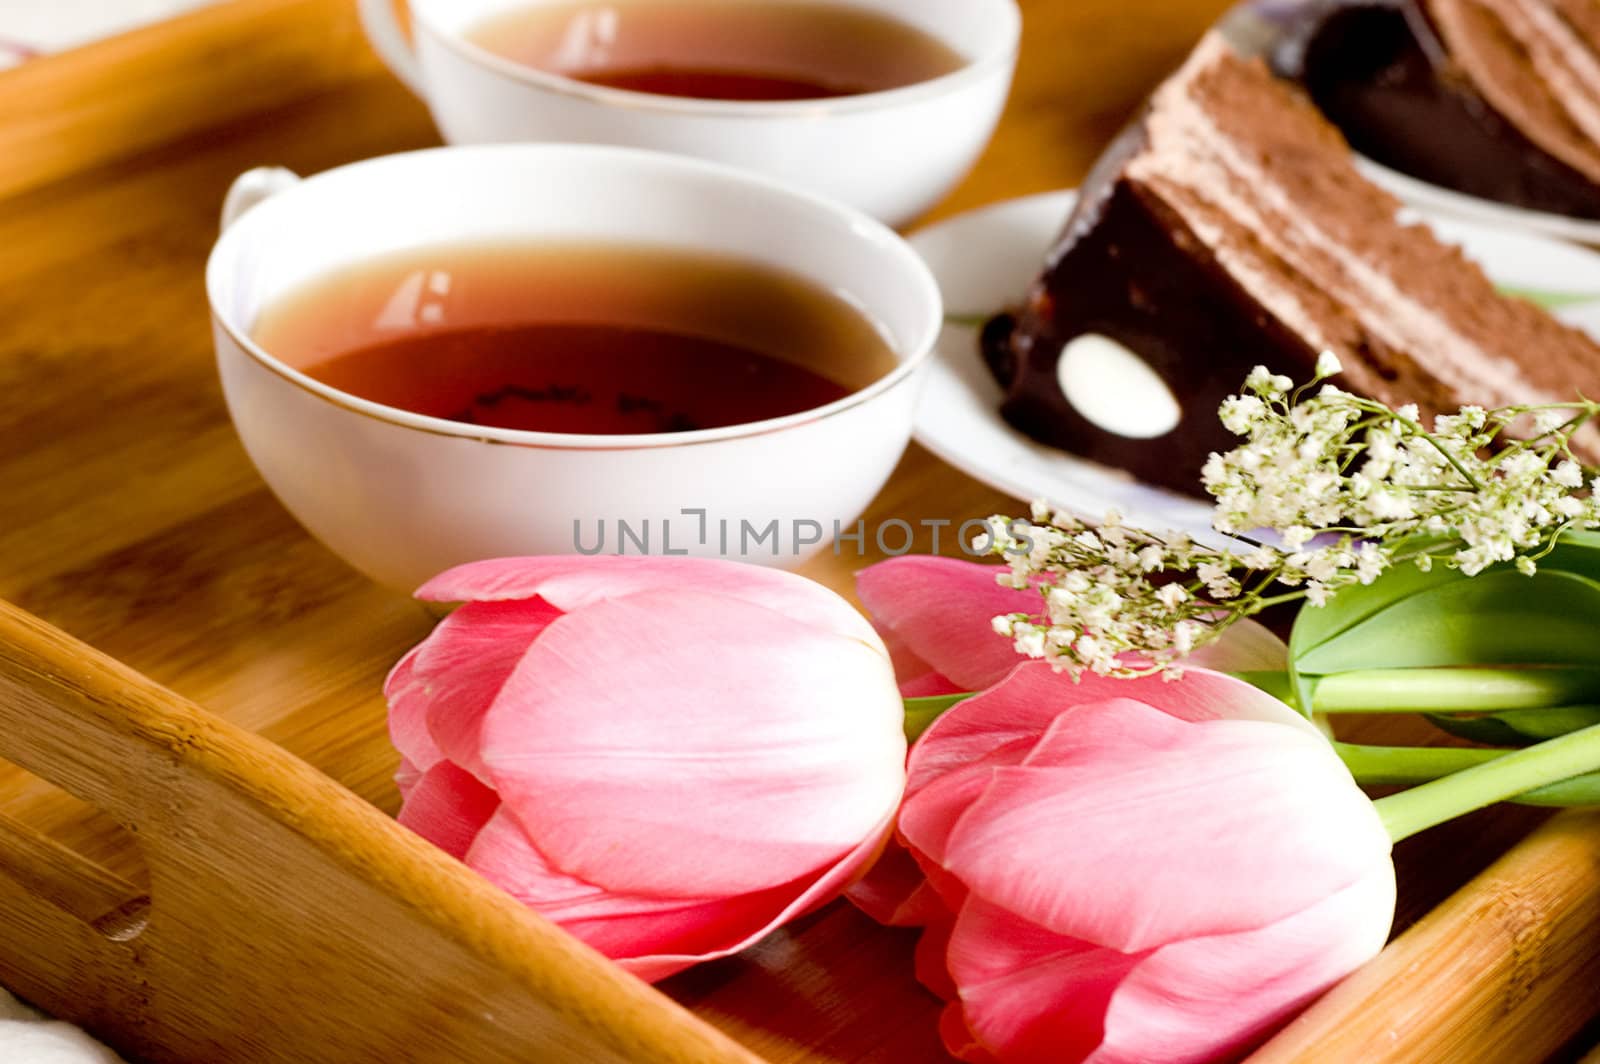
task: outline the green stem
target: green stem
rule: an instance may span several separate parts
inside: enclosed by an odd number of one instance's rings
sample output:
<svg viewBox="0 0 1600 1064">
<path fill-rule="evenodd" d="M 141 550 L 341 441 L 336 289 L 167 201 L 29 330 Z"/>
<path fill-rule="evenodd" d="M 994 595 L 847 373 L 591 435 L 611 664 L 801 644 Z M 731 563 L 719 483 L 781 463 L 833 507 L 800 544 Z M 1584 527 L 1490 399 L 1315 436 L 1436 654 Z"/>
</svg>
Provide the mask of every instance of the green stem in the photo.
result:
<svg viewBox="0 0 1600 1064">
<path fill-rule="evenodd" d="M 1295 602 L 1305 598 L 1305 592 L 1301 590 L 1280 594 L 1276 596 L 1260 598 L 1253 605 L 1258 609 L 1264 609 L 1279 605 Z"/>
<path fill-rule="evenodd" d="M 904 699 L 905 715 L 904 730 L 908 741 L 915 742 L 939 716 L 955 705 L 972 697 L 975 692 L 965 692 L 950 695 L 909 698 Z"/>
<path fill-rule="evenodd" d="M 1385 747 L 1336 743 L 1334 748 L 1358 782 L 1368 786 L 1417 786 L 1492 762 L 1507 754 L 1507 750 L 1445 747 Z M 1593 772 L 1516 796 L 1512 801 L 1523 805 L 1561 807 L 1600 805 L 1600 772 Z"/>
<path fill-rule="evenodd" d="M 1549 708 L 1600 701 L 1600 669 L 1582 667 L 1502 669 L 1454 668 L 1377 669 L 1335 674 L 1312 679 L 1313 711 L 1320 713 L 1472 713 Z M 1293 693 L 1285 673 L 1245 672 L 1234 675 L 1282 699 Z"/>
<path fill-rule="evenodd" d="M 1442 668 L 1428 669 L 1370 670 L 1319 677 L 1312 683 L 1314 713 L 1410 713 L 1457 714 L 1569 708 L 1574 705 L 1600 703 L 1600 668 L 1563 668 L 1499 669 Z M 913 741 L 944 712 L 974 693 L 904 699 L 907 737 Z M 1240 672 L 1232 674 L 1283 701 L 1292 702 L 1294 694 L 1287 672 Z"/>
<path fill-rule="evenodd" d="M 1376 806 L 1393 840 L 1398 841 L 1491 804 L 1600 771 L 1600 724 L 1526 749 L 1507 753 L 1488 761 L 1377 801 Z"/>
</svg>

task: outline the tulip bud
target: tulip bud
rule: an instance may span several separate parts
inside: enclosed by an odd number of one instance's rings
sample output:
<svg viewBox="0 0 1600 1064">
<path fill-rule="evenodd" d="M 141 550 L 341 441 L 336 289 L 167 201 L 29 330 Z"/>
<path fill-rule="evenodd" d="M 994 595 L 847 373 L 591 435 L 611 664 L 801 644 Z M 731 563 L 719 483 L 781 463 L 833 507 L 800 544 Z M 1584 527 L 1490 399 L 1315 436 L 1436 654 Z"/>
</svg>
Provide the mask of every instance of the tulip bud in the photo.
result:
<svg viewBox="0 0 1600 1064">
<path fill-rule="evenodd" d="M 386 685 L 392 738 L 402 755 L 403 822 L 629 969 L 652 981 L 694 963 L 739 951 L 783 923 L 837 895 L 877 855 L 905 784 L 902 709 L 887 651 L 866 620 L 833 592 L 792 574 L 727 562 L 685 558 L 554 557 L 477 562 L 445 573 L 418 591 L 423 600 L 465 603 L 396 666 Z"/>
<path fill-rule="evenodd" d="M 1196 668 L 1177 681 L 1084 676 L 1077 682 L 1041 663 L 1027 663 L 986 692 L 953 708 L 935 723 L 913 750 L 899 835 L 928 877 L 901 913 L 916 911 L 945 969 L 928 983 L 951 999 L 942 1027 L 950 1050 L 965 1060 L 1011 1064 L 1154 1061 L 1199 1063 L 1238 1056 L 1382 948 L 1393 920 L 1395 880 L 1386 828 L 1324 737 L 1293 710 L 1240 680 Z"/>
<path fill-rule="evenodd" d="M 1036 589 L 1019 590 L 996 582 L 1006 568 L 941 557 L 911 555 L 883 561 L 857 574 L 858 593 L 893 654 L 903 696 L 910 698 L 978 691 L 997 683 L 1024 660 L 1011 640 L 997 634 L 995 619 L 1016 614 L 1039 616 L 1045 613 L 1046 601 Z M 1288 649 L 1271 632 L 1256 622 L 1244 620 L 1233 623 L 1218 642 L 1200 648 L 1182 664 L 1228 671 L 1271 671 L 1284 669 Z"/>
</svg>

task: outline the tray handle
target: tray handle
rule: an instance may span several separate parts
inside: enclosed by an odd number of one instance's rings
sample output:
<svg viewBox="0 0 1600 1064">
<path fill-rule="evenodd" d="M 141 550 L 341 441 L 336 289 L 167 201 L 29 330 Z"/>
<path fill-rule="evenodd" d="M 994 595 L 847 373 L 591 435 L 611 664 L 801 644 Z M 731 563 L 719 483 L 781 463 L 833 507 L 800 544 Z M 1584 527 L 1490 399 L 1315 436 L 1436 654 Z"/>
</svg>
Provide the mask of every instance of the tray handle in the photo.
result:
<svg viewBox="0 0 1600 1064">
<path fill-rule="evenodd" d="M 1552 1059 L 1594 1019 L 1600 956 L 1594 946 L 1595 927 L 1600 926 L 1600 811 L 1570 811 L 1556 816 L 1390 944 L 1382 954 L 1323 997 L 1248 1060 L 1247 1064 L 1319 1064 L 1326 1061 L 1527 1061 Z"/>
<path fill-rule="evenodd" d="M 23 875 L 0 873 L 0 971 L 18 992 L 60 1017 L 80 1023 L 125 1053 L 158 1061 L 292 1062 L 334 1060 L 708 1064 L 759 1064 L 758 1058 L 577 942 L 340 786 L 269 742 L 241 731 L 16 608 L 0 602 L 0 755 L 106 812 L 133 833 L 150 869 L 149 913 L 121 912 L 95 924 L 49 900 Z M 86 863 L 20 831 L 2 832 L 59 872 L 88 874 Z M 90 876 L 85 897 L 115 897 L 122 884 Z"/>
</svg>

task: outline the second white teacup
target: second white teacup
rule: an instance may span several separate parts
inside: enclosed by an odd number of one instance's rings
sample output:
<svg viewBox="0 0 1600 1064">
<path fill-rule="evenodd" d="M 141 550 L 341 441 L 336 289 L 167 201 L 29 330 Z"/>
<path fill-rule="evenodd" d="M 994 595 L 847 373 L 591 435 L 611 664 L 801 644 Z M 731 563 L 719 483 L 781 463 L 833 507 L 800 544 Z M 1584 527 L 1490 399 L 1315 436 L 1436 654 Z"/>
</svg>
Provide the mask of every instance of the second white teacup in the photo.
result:
<svg viewBox="0 0 1600 1064">
<path fill-rule="evenodd" d="M 413 0 L 415 51 L 397 25 L 392 0 L 361 0 L 363 21 L 377 49 L 401 79 L 428 103 L 446 141 L 458 144 L 516 141 L 562 141 L 626 145 L 695 156 L 753 170 L 844 202 L 894 226 L 910 222 L 942 198 L 973 165 L 990 138 L 1004 104 L 1016 62 L 1022 20 L 1015 0 L 851 0 L 851 6 L 896 19 L 941 41 L 966 60 L 956 71 L 905 87 L 827 99 L 765 102 L 696 99 L 643 93 L 591 84 L 515 62 L 475 44 L 468 35 L 485 21 L 512 11 L 562 0 Z M 671 0 L 618 0 L 611 5 L 625 13 L 629 4 Z"/>
</svg>

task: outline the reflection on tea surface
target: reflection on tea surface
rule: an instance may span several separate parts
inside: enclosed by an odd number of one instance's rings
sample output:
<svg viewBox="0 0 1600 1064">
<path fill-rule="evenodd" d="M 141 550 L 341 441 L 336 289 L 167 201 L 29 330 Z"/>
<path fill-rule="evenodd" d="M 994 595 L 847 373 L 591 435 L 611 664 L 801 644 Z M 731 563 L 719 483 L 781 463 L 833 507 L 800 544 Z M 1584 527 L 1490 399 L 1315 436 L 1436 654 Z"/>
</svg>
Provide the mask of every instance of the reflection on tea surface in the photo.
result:
<svg viewBox="0 0 1600 1064">
<path fill-rule="evenodd" d="M 653 94 L 710 99 L 763 101 L 818 99 L 861 94 L 912 85 L 961 69 L 965 58 L 938 39 L 904 22 L 870 11 L 840 5 L 779 0 L 604 0 L 535 5 L 486 20 L 467 34 L 470 41 L 516 62 L 587 82 Z"/>
<path fill-rule="evenodd" d="M 484 244 L 428 247 L 397 254 L 320 278 L 268 308 L 252 329 L 253 337 L 270 355 L 347 394 L 427 416 L 502 428 L 585 434 L 625 434 L 690 431 L 759 421 L 815 409 L 868 385 L 892 369 L 896 360 L 882 331 L 850 302 L 793 274 L 751 262 L 690 251 L 611 244 Z"/>
</svg>

